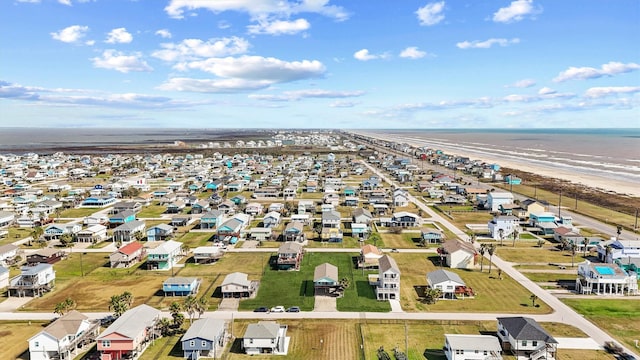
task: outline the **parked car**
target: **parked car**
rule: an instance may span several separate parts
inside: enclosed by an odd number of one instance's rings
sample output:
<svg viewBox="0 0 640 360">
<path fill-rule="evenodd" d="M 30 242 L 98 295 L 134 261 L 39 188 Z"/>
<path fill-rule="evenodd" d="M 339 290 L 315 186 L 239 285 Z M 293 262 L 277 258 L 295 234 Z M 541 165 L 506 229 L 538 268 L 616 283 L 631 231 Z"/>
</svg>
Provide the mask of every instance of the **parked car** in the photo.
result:
<svg viewBox="0 0 640 360">
<path fill-rule="evenodd" d="M 289 307 L 286 311 L 288 312 L 295 313 L 300 312 L 300 308 L 297 306 L 291 306 L 293 307 Z"/>
<path fill-rule="evenodd" d="M 275 306 L 270 309 L 270 312 L 276 312 L 280 313 L 281 312 L 285 312 L 285 310 L 284 306 Z"/>
<path fill-rule="evenodd" d="M 627 353 L 620 355 L 619 358 L 621 360 L 637 360 L 637 359 L 634 355 Z"/>
<path fill-rule="evenodd" d="M 391 251 L 393 253 L 398 253 L 399 252 L 397 248 L 392 248 Z"/>
<path fill-rule="evenodd" d="M 606 341 L 604 344 L 604 349 L 609 353 L 618 355 L 622 355 L 623 353 L 623 348 L 619 345 L 613 341 Z"/>
<path fill-rule="evenodd" d="M 254 312 L 263 312 L 267 313 L 269 312 L 269 308 L 265 307 L 261 307 L 254 309 Z"/>
</svg>

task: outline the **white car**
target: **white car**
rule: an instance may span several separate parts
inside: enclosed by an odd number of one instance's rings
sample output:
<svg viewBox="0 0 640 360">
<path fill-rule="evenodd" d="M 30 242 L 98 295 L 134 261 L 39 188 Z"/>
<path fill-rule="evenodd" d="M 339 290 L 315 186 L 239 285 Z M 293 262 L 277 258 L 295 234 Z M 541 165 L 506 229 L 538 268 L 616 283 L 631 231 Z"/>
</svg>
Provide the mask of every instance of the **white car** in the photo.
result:
<svg viewBox="0 0 640 360">
<path fill-rule="evenodd" d="M 275 306 L 270 309 L 270 312 L 277 312 L 275 313 L 285 312 L 285 307 L 283 306 Z"/>
</svg>

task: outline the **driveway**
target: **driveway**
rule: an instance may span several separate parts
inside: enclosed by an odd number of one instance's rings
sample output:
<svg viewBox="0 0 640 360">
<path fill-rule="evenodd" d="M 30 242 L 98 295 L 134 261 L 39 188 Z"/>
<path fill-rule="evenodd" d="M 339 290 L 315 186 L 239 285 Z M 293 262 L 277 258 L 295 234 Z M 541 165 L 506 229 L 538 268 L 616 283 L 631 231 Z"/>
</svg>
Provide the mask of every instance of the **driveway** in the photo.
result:
<svg viewBox="0 0 640 360">
<path fill-rule="evenodd" d="M 0 312 L 12 312 L 19 309 L 21 307 L 30 301 L 34 299 L 35 298 L 29 297 L 10 297 L 5 300 L 1 302 L 0 303 Z"/>
<path fill-rule="evenodd" d="M 315 302 L 314 311 L 321 312 L 333 312 L 337 311 L 336 306 L 336 299 L 335 297 L 323 296 L 315 296 Z"/>
<path fill-rule="evenodd" d="M 221 302 L 218 308 L 218 311 L 237 311 L 238 309 L 239 303 L 239 299 L 235 298 L 224 298 Z"/>
</svg>

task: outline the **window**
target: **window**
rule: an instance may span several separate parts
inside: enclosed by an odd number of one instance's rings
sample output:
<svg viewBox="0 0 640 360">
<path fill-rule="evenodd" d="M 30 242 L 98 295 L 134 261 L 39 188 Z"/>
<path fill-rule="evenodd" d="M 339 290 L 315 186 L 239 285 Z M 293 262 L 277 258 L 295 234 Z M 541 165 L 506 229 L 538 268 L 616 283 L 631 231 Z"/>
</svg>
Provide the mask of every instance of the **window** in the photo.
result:
<svg viewBox="0 0 640 360">
<path fill-rule="evenodd" d="M 537 346 L 538 341 L 537 343 L 537 341 L 532 341 L 532 346 L 535 346 L 533 347 Z"/>
<path fill-rule="evenodd" d="M 527 341 L 525 340 L 521 342 L 522 347 L 523 346 L 527 346 Z"/>
<path fill-rule="evenodd" d="M 206 341 L 202 341 L 201 344 L 202 347 L 206 347 L 207 346 L 207 342 Z"/>
<path fill-rule="evenodd" d="M 109 340 L 102 340 L 102 347 L 108 348 L 109 346 L 110 348 L 111 341 Z"/>
<path fill-rule="evenodd" d="M 195 347 L 195 340 L 191 340 L 189 343 L 190 348 L 191 347 Z"/>
<path fill-rule="evenodd" d="M 271 343 L 274 344 L 275 343 L 275 339 L 271 339 Z"/>
<path fill-rule="evenodd" d="M 37 340 L 35 343 L 34 341 L 34 346 L 37 347 L 39 347 L 39 343 Z"/>
<path fill-rule="evenodd" d="M 488 351 L 485 350 L 484 353 L 485 357 L 486 356 L 488 355 Z"/>
<path fill-rule="evenodd" d="M 462 350 L 456 350 L 456 354 L 460 355 L 464 353 L 464 351 Z"/>
</svg>

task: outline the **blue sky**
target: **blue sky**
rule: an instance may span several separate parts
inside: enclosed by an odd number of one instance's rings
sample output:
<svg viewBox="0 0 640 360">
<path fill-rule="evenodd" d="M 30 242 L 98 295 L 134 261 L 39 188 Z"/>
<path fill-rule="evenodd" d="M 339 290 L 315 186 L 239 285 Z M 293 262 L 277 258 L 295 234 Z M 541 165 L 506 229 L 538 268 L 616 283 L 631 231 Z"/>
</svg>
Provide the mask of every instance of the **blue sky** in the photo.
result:
<svg viewBox="0 0 640 360">
<path fill-rule="evenodd" d="M 350 1 L 308 0 L 4 0 L 0 2 L 0 126 L 66 127 L 345 128 L 473 128 L 640 127 L 640 3 L 636 0 L 596 1 L 553 0 L 475 1 L 354 0 Z"/>
</svg>

